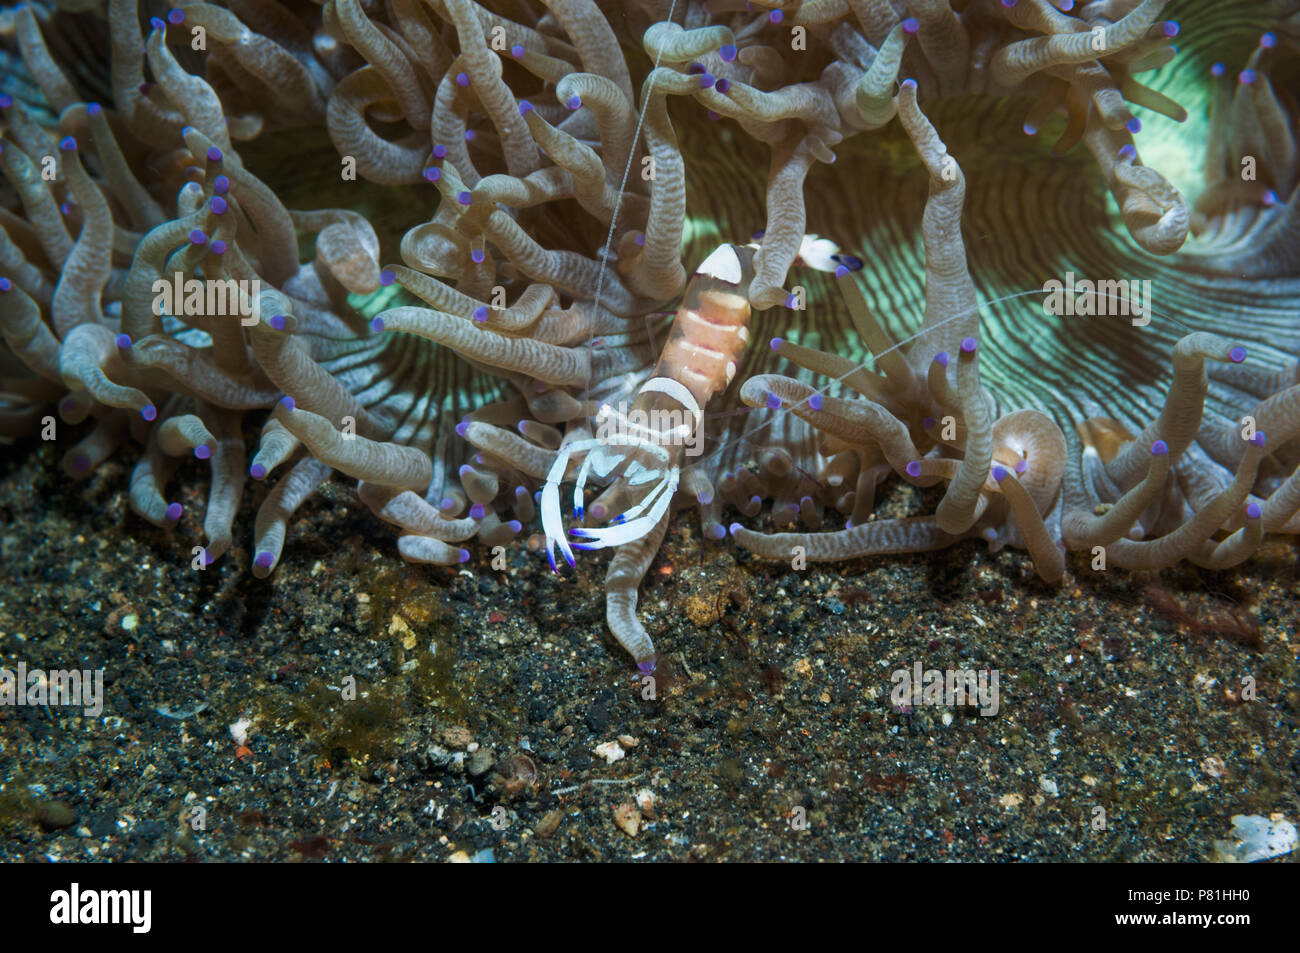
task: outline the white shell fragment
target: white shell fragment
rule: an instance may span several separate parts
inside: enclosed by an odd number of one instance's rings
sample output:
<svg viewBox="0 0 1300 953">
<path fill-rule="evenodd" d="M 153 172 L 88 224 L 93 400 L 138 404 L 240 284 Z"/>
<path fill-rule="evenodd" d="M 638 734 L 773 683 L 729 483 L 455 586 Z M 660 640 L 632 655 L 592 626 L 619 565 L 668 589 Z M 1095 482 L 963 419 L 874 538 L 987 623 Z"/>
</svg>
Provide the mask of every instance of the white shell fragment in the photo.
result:
<svg viewBox="0 0 1300 953">
<path fill-rule="evenodd" d="M 1286 855 L 1295 849 L 1297 841 L 1297 827 L 1280 813 L 1276 813 L 1267 818 L 1260 815 L 1235 815 L 1232 819 L 1233 827 L 1231 833 L 1236 841 L 1216 841 L 1216 847 L 1219 861 L 1229 863 L 1249 863 Z"/>
<path fill-rule="evenodd" d="M 242 718 L 229 725 L 229 732 L 232 739 L 237 745 L 245 745 L 248 739 L 248 730 L 252 724 L 252 719 Z"/>
<path fill-rule="evenodd" d="M 598 745 L 593 749 L 594 753 L 605 760 L 607 764 L 612 764 L 625 757 L 625 751 L 617 741 L 610 741 Z"/>
<path fill-rule="evenodd" d="M 655 796 L 651 789 L 645 787 L 638 789 L 634 796 L 634 802 L 641 813 L 652 818 L 654 814 Z"/>
<path fill-rule="evenodd" d="M 635 804 L 629 802 L 618 805 L 613 808 L 613 815 L 614 823 L 628 835 L 635 837 L 639 831 L 642 821 L 642 816 Z"/>
</svg>

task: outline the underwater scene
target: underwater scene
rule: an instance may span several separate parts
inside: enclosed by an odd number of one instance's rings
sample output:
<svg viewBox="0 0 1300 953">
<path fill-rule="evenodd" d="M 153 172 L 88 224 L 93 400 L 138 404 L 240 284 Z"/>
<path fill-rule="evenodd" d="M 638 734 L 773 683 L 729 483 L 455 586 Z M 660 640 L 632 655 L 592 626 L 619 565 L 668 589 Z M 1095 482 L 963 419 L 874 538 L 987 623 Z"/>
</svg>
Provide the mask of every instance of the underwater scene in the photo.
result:
<svg viewBox="0 0 1300 953">
<path fill-rule="evenodd" d="M 35 0 L 0 7 L 0 857 L 4 862 L 1295 862 L 1300 792 L 1300 2 L 1290 0 Z"/>
</svg>

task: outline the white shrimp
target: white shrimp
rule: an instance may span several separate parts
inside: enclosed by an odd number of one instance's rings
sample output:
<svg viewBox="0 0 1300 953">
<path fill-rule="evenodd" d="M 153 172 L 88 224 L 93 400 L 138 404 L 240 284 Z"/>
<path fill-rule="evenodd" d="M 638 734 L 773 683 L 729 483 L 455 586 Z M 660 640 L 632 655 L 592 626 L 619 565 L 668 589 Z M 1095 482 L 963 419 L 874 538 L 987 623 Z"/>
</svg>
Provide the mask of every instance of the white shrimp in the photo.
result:
<svg viewBox="0 0 1300 953">
<path fill-rule="evenodd" d="M 758 246 L 722 244 L 703 261 L 688 285 L 653 375 L 638 391 L 629 411 L 603 405 L 598 420 L 602 436 L 571 442 L 560 449 L 548 473 L 539 504 L 551 569 L 557 569 L 554 553 L 557 544 L 567 563 L 574 565 L 573 549 L 588 550 L 619 546 L 646 537 L 666 516 L 679 486 L 685 455 L 702 444 L 703 408 L 732 382 L 749 337 L 750 306 L 743 290 L 753 278 L 752 257 Z M 584 489 L 589 478 L 613 483 L 640 498 L 601 528 L 574 527 L 569 533 L 583 541 L 570 544 L 565 535 L 560 503 L 560 487 L 573 457 L 586 453 L 576 477 L 573 506 L 575 520 L 585 517 Z M 809 234 L 800 247 L 799 262 L 824 272 L 841 267 L 836 244 Z"/>
</svg>

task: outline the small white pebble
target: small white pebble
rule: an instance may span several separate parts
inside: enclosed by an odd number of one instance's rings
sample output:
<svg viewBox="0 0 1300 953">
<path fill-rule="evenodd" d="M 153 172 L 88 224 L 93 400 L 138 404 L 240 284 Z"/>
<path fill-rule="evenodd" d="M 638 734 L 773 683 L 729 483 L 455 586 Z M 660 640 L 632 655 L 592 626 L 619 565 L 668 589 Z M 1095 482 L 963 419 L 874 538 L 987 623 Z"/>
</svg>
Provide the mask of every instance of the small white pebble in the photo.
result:
<svg viewBox="0 0 1300 953">
<path fill-rule="evenodd" d="M 644 814 L 649 815 L 653 815 L 655 800 L 654 792 L 647 788 L 643 787 L 636 792 L 634 796 L 635 803 L 640 811 Z"/>
<path fill-rule="evenodd" d="M 617 741 L 610 741 L 597 745 L 593 750 L 595 754 L 605 759 L 607 764 L 612 764 L 626 756 L 624 750 Z"/>
<path fill-rule="evenodd" d="M 1055 798 L 1059 796 L 1059 791 L 1057 783 L 1053 780 L 1045 776 L 1041 776 L 1039 784 L 1040 790 L 1051 797 Z"/>
<path fill-rule="evenodd" d="M 629 802 L 615 806 L 613 810 L 614 823 L 628 835 L 635 837 L 640 829 L 642 817 L 635 804 Z"/>
<path fill-rule="evenodd" d="M 121 621 L 121 625 L 122 629 L 129 632 L 135 630 L 139 623 L 139 616 L 133 612 L 124 616 Z"/>
<path fill-rule="evenodd" d="M 229 732 L 232 739 L 237 745 L 244 746 L 248 739 L 248 730 L 252 724 L 251 719 L 241 718 L 229 726 Z"/>
</svg>

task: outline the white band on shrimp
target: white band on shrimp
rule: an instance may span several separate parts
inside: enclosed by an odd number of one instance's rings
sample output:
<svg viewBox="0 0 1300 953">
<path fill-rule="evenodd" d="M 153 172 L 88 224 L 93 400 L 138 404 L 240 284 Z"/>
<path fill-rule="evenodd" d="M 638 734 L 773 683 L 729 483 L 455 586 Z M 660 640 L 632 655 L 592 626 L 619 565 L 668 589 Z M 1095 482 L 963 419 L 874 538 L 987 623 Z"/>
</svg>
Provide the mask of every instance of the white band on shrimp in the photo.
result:
<svg viewBox="0 0 1300 953">
<path fill-rule="evenodd" d="M 632 434 L 614 433 L 592 439 L 581 441 L 584 447 L 588 444 L 599 447 L 608 447 L 619 446 L 641 448 L 664 464 L 670 463 L 670 453 L 662 446 Z"/>
<path fill-rule="evenodd" d="M 702 422 L 702 411 L 694 396 L 685 385 L 674 379 L 663 377 L 657 377 L 647 381 L 641 388 L 641 393 L 652 392 L 662 393 L 680 403 L 695 419 L 695 427 L 698 428 Z"/>
<path fill-rule="evenodd" d="M 665 431 L 638 423 L 627 414 L 613 409 L 606 405 L 601 407 L 598 419 L 603 421 L 611 418 L 635 440 L 649 444 L 665 445 L 690 437 L 694 429 L 685 424 Z"/>
</svg>

